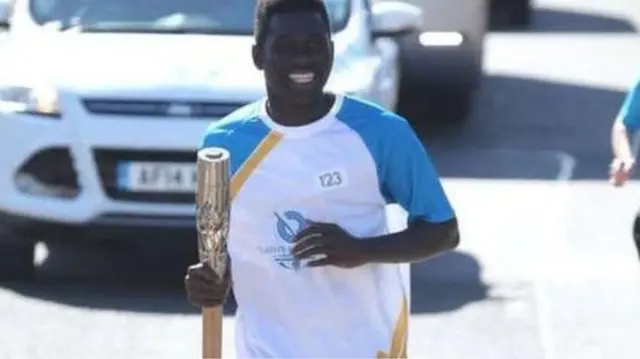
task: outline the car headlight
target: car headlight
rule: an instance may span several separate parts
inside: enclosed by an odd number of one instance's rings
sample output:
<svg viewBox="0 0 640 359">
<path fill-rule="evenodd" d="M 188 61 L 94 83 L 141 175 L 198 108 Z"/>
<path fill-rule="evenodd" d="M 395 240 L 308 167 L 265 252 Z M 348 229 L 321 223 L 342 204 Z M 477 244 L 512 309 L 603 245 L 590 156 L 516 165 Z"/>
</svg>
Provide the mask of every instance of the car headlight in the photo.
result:
<svg viewBox="0 0 640 359">
<path fill-rule="evenodd" d="M 56 117 L 60 117 L 60 111 L 58 97 L 58 93 L 54 88 L 44 87 L 33 87 L 11 86 L 9 87 L 0 87 L 0 113 L 25 113 L 43 116 Z"/>
</svg>

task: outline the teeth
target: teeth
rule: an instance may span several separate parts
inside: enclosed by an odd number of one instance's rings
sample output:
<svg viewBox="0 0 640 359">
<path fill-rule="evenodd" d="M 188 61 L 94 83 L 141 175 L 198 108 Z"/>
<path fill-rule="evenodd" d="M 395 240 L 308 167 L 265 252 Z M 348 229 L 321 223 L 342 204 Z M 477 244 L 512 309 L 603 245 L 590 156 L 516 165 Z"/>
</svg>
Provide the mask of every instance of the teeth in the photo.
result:
<svg viewBox="0 0 640 359">
<path fill-rule="evenodd" d="M 314 74 L 310 72 L 306 72 L 304 73 L 293 73 L 289 75 L 289 78 L 293 81 L 297 83 L 302 84 L 310 83 L 314 78 Z"/>
</svg>

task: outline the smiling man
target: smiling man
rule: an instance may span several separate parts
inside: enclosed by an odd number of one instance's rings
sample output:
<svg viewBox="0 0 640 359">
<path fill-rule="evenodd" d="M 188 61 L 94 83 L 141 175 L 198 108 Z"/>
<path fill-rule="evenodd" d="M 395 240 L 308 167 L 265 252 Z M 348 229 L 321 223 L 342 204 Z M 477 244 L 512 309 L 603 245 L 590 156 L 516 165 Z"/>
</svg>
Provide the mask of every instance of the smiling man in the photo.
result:
<svg viewBox="0 0 640 359">
<path fill-rule="evenodd" d="M 190 267 L 184 280 L 189 300 L 198 307 L 222 304 L 232 283 L 238 305 L 236 332 L 238 358 L 406 358 L 409 311 L 409 263 L 424 260 L 455 248 L 459 241 L 457 220 L 428 155 L 406 120 L 392 112 L 356 98 L 323 91 L 332 68 L 333 46 L 327 11 L 322 0 L 261 0 L 257 3 L 253 57 L 256 67 L 264 72 L 268 97 L 249 105 L 212 124 L 204 136 L 201 147 L 224 147 L 231 152 L 232 190 L 232 219 L 228 242 L 231 263 L 230 276 L 220 281 L 207 266 L 199 264 Z M 401 232 L 389 233 L 386 216 L 386 205 L 396 202 L 408 212 L 408 227 Z"/>
</svg>

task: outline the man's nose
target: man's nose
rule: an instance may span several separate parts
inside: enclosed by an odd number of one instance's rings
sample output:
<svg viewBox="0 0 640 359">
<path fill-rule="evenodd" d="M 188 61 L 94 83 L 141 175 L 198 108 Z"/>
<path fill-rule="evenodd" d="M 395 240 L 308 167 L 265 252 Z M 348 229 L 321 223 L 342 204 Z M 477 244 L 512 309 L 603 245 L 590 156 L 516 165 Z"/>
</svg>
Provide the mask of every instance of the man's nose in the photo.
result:
<svg viewBox="0 0 640 359">
<path fill-rule="evenodd" d="M 314 61 L 313 57 L 307 54 L 301 54 L 299 53 L 292 57 L 291 60 L 290 64 L 295 67 L 309 67 L 313 66 L 314 62 Z"/>
</svg>

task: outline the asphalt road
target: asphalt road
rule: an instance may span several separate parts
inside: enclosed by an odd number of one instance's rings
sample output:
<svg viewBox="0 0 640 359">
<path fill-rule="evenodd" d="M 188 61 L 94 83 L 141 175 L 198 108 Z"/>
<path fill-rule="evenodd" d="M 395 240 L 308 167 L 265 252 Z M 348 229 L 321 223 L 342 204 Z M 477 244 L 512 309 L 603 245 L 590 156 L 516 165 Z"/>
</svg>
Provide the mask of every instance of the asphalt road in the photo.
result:
<svg viewBox="0 0 640 359">
<path fill-rule="evenodd" d="M 414 267 L 410 353 L 415 358 L 460 359 L 635 359 L 640 354 L 640 269 L 630 237 L 630 223 L 640 197 L 640 184 L 633 182 L 622 190 L 610 188 L 604 178 L 609 158 L 608 129 L 629 84 L 640 71 L 640 3 L 636 0 L 540 0 L 534 28 L 527 33 L 493 33 L 487 41 L 486 77 L 470 120 L 464 125 L 425 129 L 424 136 L 460 217 L 463 239 L 460 250 Z M 196 358 L 199 354 L 199 314 L 187 305 L 180 283 L 187 257 L 173 250 L 142 251 L 127 255 L 113 248 L 55 248 L 43 256 L 41 284 L 0 287 L 0 358 L 21 359 L 92 358 Z M 232 315 L 225 319 L 226 350 L 232 355 Z M 124 256 L 125 264 L 114 264 Z"/>
</svg>

